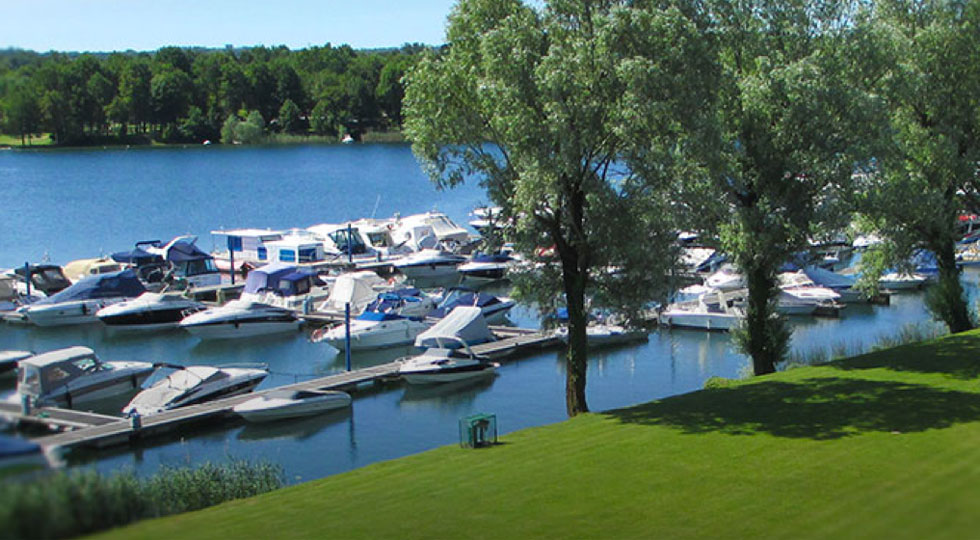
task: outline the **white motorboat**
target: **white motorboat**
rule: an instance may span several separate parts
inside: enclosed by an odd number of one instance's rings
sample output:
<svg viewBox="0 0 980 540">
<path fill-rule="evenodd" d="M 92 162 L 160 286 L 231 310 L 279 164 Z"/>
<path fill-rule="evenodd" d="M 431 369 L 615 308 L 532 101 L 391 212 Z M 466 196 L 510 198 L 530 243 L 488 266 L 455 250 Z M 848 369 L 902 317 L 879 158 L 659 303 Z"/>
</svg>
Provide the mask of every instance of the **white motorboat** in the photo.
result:
<svg viewBox="0 0 980 540">
<path fill-rule="evenodd" d="M 136 298 L 110 305 L 101 309 L 96 312 L 96 317 L 109 328 L 116 331 L 145 331 L 169 329 L 177 328 L 181 320 L 191 313 L 206 309 L 205 304 L 185 297 L 178 293 L 160 293 L 146 292 Z"/>
<path fill-rule="evenodd" d="M 850 303 L 867 301 L 867 296 L 859 290 L 853 287 L 856 281 L 854 277 L 844 275 L 828 270 L 814 266 L 807 266 L 802 270 L 815 284 L 832 289 L 840 295 L 840 300 L 846 303 Z"/>
<path fill-rule="evenodd" d="M 145 243 L 147 253 L 158 255 L 164 258 L 172 267 L 168 275 L 168 279 L 175 279 L 192 287 L 203 287 L 221 285 L 221 275 L 213 256 L 203 251 L 195 245 L 197 236 L 180 236 L 163 245 L 159 243 Z"/>
<path fill-rule="evenodd" d="M 489 254 L 475 253 L 468 260 L 457 267 L 457 271 L 461 274 L 464 280 L 475 281 L 495 281 L 504 279 L 509 268 L 509 264 L 513 259 L 510 255 L 503 253 Z"/>
<path fill-rule="evenodd" d="M 728 331 L 739 325 L 745 317 L 740 308 L 727 306 L 727 300 L 716 304 L 705 303 L 702 299 L 672 303 L 660 312 L 659 319 L 661 324 L 670 327 L 696 328 L 698 329 Z"/>
<path fill-rule="evenodd" d="M 396 269 L 410 279 L 423 279 L 428 280 L 443 279 L 457 275 L 457 266 L 465 261 L 465 257 L 459 256 L 440 249 L 425 249 L 397 260 L 392 264 Z"/>
<path fill-rule="evenodd" d="M 416 288 L 401 288 L 378 294 L 377 298 L 364 308 L 365 312 L 370 311 L 391 313 L 405 317 L 419 319 L 423 318 L 435 309 L 442 297 L 441 293 L 437 294 L 426 293 Z"/>
<path fill-rule="evenodd" d="M 473 352 L 470 346 L 490 341 L 494 339 L 478 307 L 458 307 L 440 322 L 416 338 L 415 345 L 426 350 L 421 355 L 404 359 L 399 371 L 400 375 L 410 384 L 422 384 L 452 382 L 491 375 L 499 365 L 477 356 Z"/>
<path fill-rule="evenodd" d="M 145 292 L 145 288 L 131 269 L 118 272 L 91 276 L 83 279 L 71 286 L 54 295 L 35 302 L 18 310 L 29 322 L 39 326 L 54 326 L 97 322 L 96 313 L 106 306 L 139 296 Z"/>
<path fill-rule="evenodd" d="M 588 324 L 586 328 L 587 345 L 591 348 L 595 348 L 607 346 L 611 346 L 648 340 L 649 336 L 647 332 L 639 329 L 629 329 L 623 326 L 603 323 Z M 567 343 L 568 339 L 568 326 L 562 326 L 555 330 L 555 334 L 563 341 Z"/>
<path fill-rule="evenodd" d="M 374 301 L 378 298 L 379 294 L 391 290 L 393 286 L 372 271 L 365 270 L 361 271 L 350 272 L 337 276 L 327 298 L 315 308 L 316 312 L 339 316 L 345 314 L 345 306 L 349 304 L 352 315 L 360 314 Z"/>
<path fill-rule="evenodd" d="M 2 350 L 0 353 L 0 379 L 15 377 L 17 372 L 18 363 L 22 360 L 29 358 L 35 355 L 34 351 L 22 350 Z"/>
<path fill-rule="evenodd" d="M 408 384 L 429 384 L 454 382 L 489 376 L 493 375 L 498 367 L 498 363 L 486 361 L 475 356 L 466 345 L 458 349 L 436 348 L 429 348 L 421 355 L 405 360 L 400 368 L 399 373 Z"/>
<path fill-rule="evenodd" d="M 909 273 L 892 272 L 882 275 L 879 279 L 879 284 L 883 289 L 896 291 L 903 290 L 911 290 L 921 288 L 928 279 L 927 276 L 917 273 Z"/>
<path fill-rule="evenodd" d="M 239 299 L 231 301 L 224 305 L 191 314 L 182 320 L 178 325 L 193 335 L 202 339 L 220 339 L 241 338 L 296 331 L 302 323 L 295 312 L 289 309 Z"/>
<path fill-rule="evenodd" d="M 811 315 L 820 310 L 840 310 L 841 295 L 833 289 L 816 285 L 803 271 L 782 273 L 778 276 L 780 290 L 777 300 L 777 310 L 783 314 L 792 315 Z"/>
<path fill-rule="evenodd" d="M 481 206 L 473 209 L 470 214 L 474 219 L 467 223 L 480 234 L 485 236 L 493 231 L 499 230 L 503 228 L 507 225 L 503 219 L 503 211 L 502 207 L 496 206 Z"/>
<path fill-rule="evenodd" d="M 704 279 L 704 284 L 710 288 L 725 291 L 740 289 L 746 287 L 746 282 L 744 278 L 732 264 L 723 264 L 719 270 Z"/>
<path fill-rule="evenodd" d="M 250 392 L 269 375 L 267 369 L 248 367 L 236 367 L 190 366 L 166 365 L 174 371 L 137 394 L 122 410 L 123 414 L 144 416 L 176 408 L 196 404 Z"/>
<path fill-rule="evenodd" d="M 90 348 L 77 346 L 40 354 L 20 360 L 17 393 L 20 399 L 28 398 L 33 406 L 52 406 L 72 408 L 80 404 L 110 397 L 139 389 L 142 383 L 155 369 L 152 363 L 145 362 L 123 361 L 103 362 Z"/>
<path fill-rule="evenodd" d="M 499 297 L 463 287 L 451 287 L 435 310 L 426 315 L 431 318 L 442 318 L 459 306 L 472 306 L 480 308 L 484 318 L 489 322 L 501 322 L 516 303 L 513 299 L 505 297 Z"/>
<path fill-rule="evenodd" d="M 351 405 L 351 396 L 345 392 L 324 390 L 271 390 L 260 396 L 249 400 L 233 407 L 233 411 L 241 416 L 246 420 L 252 422 L 264 422 L 319 414 L 331 410 L 348 407 Z"/>
<path fill-rule="evenodd" d="M 429 328 L 427 324 L 421 321 L 405 317 L 392 313 L 372 311 L 366 311 L 350 322 L 350 345 L 352 350 L 378 349 L 414 343 L 417 336 Z M 339 350 L 345 350 L 347 331 L 343 323 L 330 328 L 326 328 L 315 331 L 311 337 L 313 342 L 326 342 Z"/>
</svg>

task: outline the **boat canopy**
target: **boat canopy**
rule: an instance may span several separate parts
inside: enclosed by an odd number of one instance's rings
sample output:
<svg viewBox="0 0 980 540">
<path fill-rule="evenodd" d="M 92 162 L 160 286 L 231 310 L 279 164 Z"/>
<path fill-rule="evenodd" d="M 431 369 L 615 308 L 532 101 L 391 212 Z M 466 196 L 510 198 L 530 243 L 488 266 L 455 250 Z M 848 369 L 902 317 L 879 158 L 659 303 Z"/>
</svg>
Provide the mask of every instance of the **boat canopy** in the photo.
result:
<svg viewBox="0 0 980 540">
<path fill-rule="evenodd" d="M 382 322 L 386 321 L 406 319 L 406 317 L 390 312 L 366 311 L 358 316 L 357 320 Z"/>
<path fill-rule="evenodd" d="M 437 308 L 428 315 L 431 317 L 442 318 L 459 306 L 473 306 L 481 308 L 500 302 L 499 298 L 490 294 L 476 291 L 462 287 L 453 287 L 449 291 L 444 299 Z"/>
<path fill-rule="evenodd" d="M 182 240 L 172 242 L 166 252 L 166 259 L 171 262 L 178 263 L 208 259 L 212 259 L 213 257 L 196 246 L 194 243 Z"/>
<path fill-rule="evenodd" d="M 415 341 L 415 346 L 422 348 L 458 348 L 459 344 L 456 339 L 462 340 L 468 345 L 474 345 L 495 340 L 479 307 L 461 306 L 456 308 L 433 327 L 418 335 Z"/>
<path fill-rule="evenodd" d="M 367 305 L 364 311 L 385 312 L 395 310 L 408 304 L 422 301 L 421 292 L 418 288 L 403 288 L 397 290 L 380 293 L 372 302 Z"/>
<path fill-rule="evenodd" d="M 248 293 L 258 293 L 264 290 L 280 291 L 284 280 L 289 276 L 297 274 L 305 277 L 311 274 L 311 272 L 301 272 L 295 264 L 276 262 L 250 271 L 247 277 L 243 292 Z"/>
<path fill-rule="evenodd" d="M 337 277 L 327 298 L 319 309 L 324 311 L 343 310 L 345 305 L 349 303 L 353 311 L 360 311 L 377 297 L 378 293 L 376 287 L 384 286 L 387 282 L 372 271 L 365 270 L 343 274 Z"/>
<path fill-rule="evenodd" d="M 122 251 L 111 254 L 112 259 L 117 262 L 139 266 L 164 262 L 163 258 L 157 254 L 151 253 L 137 246 L 132 251 Z"/>
<path fill-rule="evenodd" d="M 499 252 L 491 254 L 477 252 L 472 255 L 469 262 L 492 263 L 505 263 L 514 259 L 508 254 Z"/>
<path fill-rule="evenodd" d="M 37 301 L 32 305 L 42 305 L 81 300 L 120 297 L 136 297 L 147 291 L 132 269 L 127 269 L 122 271 L 86 277 L 66 289 L 51 296 Z"/>
</svg>

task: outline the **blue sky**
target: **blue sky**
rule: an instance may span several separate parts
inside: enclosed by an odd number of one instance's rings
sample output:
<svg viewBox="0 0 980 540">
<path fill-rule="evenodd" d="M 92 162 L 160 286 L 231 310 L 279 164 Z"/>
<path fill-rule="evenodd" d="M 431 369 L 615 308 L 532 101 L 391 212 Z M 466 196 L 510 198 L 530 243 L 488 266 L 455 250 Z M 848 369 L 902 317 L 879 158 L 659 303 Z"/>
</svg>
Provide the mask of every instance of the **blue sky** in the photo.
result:
<svg viewBox="0 0 980 540">
<path fill-rule="evenodd" d="M 0 0 L 0 48 L 13 47 L 38 51 L 94 51 L 154 50 L 166 45 L 220 47 L 230 44 L 235 46 L 282 45 L 295 49 L 328 43 L 335 45 L 348 44 L 355 48 L 395 47 L 412 42 L 439 44 L 444 42 L 445 22 L 454 0 L 174 0 Z"/>
</svg>

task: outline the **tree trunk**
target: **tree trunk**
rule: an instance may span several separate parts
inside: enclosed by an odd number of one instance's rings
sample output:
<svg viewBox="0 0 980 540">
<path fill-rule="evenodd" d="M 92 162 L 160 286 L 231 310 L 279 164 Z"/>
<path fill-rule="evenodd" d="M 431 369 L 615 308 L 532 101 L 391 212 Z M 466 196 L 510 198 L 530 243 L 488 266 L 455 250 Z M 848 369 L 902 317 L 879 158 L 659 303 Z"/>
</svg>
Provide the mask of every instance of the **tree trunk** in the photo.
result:
<svg viewBox="0 0 980 540">
<path fill-rule="evenodd" d="M 947 325 L 951 333 L 957 333 L 969 330 L 974 327 L 970 317 L 960 281 L 960 270 L 956 265 L 954 244 L 950 241 L 944 242 L 938 241 L 933 244 L 933 251 L 936 255 L 939 274 L 939 283 L 929 291 L 927 301 L 930 310 Z"/>
<path fill-rule="evenodd" d="M 742 269 L 746 277 L 748 286 L 748 303 L 746 317 L 746 331 L 744 347 L 745 351 L 752 358 L 754 374 L 758 376 L 775 372 L 776 363 L 781 361 L 785 345 L 785 330 L 780 319 L 774 317 L 772 299 L 775 293 L 775 285 L 774 272 L 761 263 L 756 263 Z"/>
<path fill-rule="evenodd" d="M 566 406 L 568 416 L 574 416 L 588 411 L 585 392 L 587 369 L 587 335 L 586 331 L 587 317 L 585 306 L 585 276 L 580 273 L 576 267 L 565 264 L 563 268 L 563 274 L 567 307 L 569 316 L 568 339 L 568 348 L 566 352 Z"/>
</svg>

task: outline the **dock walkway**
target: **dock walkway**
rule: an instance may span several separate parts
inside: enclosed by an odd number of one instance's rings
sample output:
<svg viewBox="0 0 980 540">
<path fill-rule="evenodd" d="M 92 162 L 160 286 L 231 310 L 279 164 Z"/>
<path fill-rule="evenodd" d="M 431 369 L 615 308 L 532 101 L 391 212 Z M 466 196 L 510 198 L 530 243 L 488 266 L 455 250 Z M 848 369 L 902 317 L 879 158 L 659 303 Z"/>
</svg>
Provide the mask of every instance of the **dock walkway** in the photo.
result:
<svg viewBox="0 0 980 540">
<path fill-rule="evenodd" d="M 351 389 L 363 384 L 397 379 L 401 361 L 389 363 L 326 376 L 269 389 L 162 412 L 140 418 L 138 424 L 131 419 L 55 408 L 40 408 L 25 416 L 17 404 L 0 404 L 0 414 L 13 421 L 33 423 L 69 429 L 63 432 L 34 439 L 48 453 L 57 453 L 77 447 L 103 447 L 126 443 L 132 440 L 169 431 L 188 423 L 221 418 L 231 415 L 234 406 L 272 391 L 293 390 L 306 390 Z M 560 341 L 553 333 L 511 328 L 503 330 L 497 327 L 499 340 L 472 347 L 474 354 L 495 359 L 507 358 L 557 345 Z"/>
</svg>

